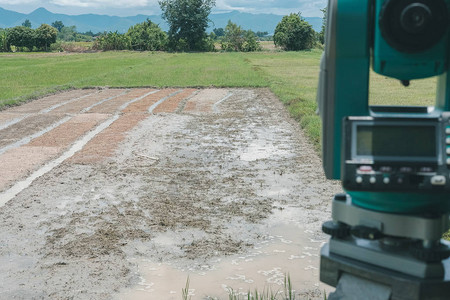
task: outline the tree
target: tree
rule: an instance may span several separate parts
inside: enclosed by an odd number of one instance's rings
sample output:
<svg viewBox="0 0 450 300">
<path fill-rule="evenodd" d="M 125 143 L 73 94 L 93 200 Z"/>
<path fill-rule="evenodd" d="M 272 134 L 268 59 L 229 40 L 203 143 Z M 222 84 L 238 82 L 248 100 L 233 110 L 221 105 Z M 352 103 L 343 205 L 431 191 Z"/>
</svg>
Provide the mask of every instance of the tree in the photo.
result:
<svg viewBox="0 0 450 300">
<path fill-rule="evenodd" d="M 61 32 L 62 28 L 65 27 L 65 26 L 62 21 L 56 21 L 54 22 L 50 25 L 58 30 L 58 32 Z"/>
<path fill-rule="evenodd" d="M 223 37 L 225 34 L 224 29 L 222 28 L 215 28 L 214 27 L 213 32 L 217 38 Z"/>
<path fill-rule="evenodd" d="M 133 50 L 146 51 L 160 51 L 165 50 L 167 43 L 167 37 L 166 33 L 162 31 L 160 27 L 156 24 L 147 19 L 147 21 L 136 25 L 129 28 L 127 35 L 130 39 L 131 43 L 131 47 Z"/>
<path fill-rule="evenodd" d="M 22 24 L 22 26 L 29 28 L 33 27 L 32 26 L 32 25 L 29 19 L 26 19 Z"/>
<path fill-rule="evenodd" d="M 256 31 L 256 36 L 260 38 L 262 38 L 268 35 L 268 32 L 266 31 L 263 32 L 259 31 L 257 33 Z"/>
<path fill-rule="evenodd" d="M 21 26 L 16 26 L 18 27 L 9 28 L 8 33 L 7 43 L 16 47 L 22 50 L 25 47 L 32 51 L 34 46 L 35 46 L 35 31 L 32 29 L 27 27 Z"/>
<path fill-rule="evenodd" d="M 275 45 L 279 46 L 286 50 L 291 51 L 310 49 L 313 47 L 315 39 L 315 32 L 311 25 L 301 17 L 300 13 L 298 14 L 291 14 L 288 16 L 284 16 L 280 22 L 277 26 L 275 30 L 274 39 Z"/>
<path fill-rule="evenodd" d="M 0 52 L 9 52 L 10 50 L 10 48 L 8 42 L 8 33 L 6 29 L 4 29 L 0 28 Z"/>
<path fill-rule="evenodd" d="M 211 44 L 206 33 L 206 29 L 208 26 L 210 12 L 215 4 L 215 0 L 160 0 L 159 2 L 162 12 L 162 17 L 169 23 L 169 49 L 177 51 L 206 51 L 211 50 Z"/>
<path fill-rule="evenodd" d="M 57 36 L 58 40 L 67 41 L 76 41 L 76 37 L 77 33 L 76 26 L 63 26 Z"/>
<path fill-rule="evenodd" d="M 37 28 L 35 33 L 36 45 L 38 48 L 47 51 L 49 47 L 51 44 L 56 42 L 57 35 L 58 33 L 57 29 L 47 24 L 42 24 L 41 26 Z"/>
<path fill-rule="evenodd" d="M 221 46 L 222 50 L 229 51 L 240 51 L 244 52 L 257 51 L 261 50 L 260 44 L 257 40 L 256 34 L 250 30 L 247 31 L 242 29 L 241 27 L 234 23 L 229 20 L 227 25 L 224 31 L 224 36 L 221 42 Z"/>
<path fill-rule="evenodd" d="M 325 34 L 327 23 L 328 14 L 327 13 L 327 8 L 323 8 L 325 9 L 321 9 L 322 13 L 323 13 L 323 17 L 321 30 L 319 34 L 319 43 L 320 41 L 323 45 L 325 42 Z"/>
</svg>

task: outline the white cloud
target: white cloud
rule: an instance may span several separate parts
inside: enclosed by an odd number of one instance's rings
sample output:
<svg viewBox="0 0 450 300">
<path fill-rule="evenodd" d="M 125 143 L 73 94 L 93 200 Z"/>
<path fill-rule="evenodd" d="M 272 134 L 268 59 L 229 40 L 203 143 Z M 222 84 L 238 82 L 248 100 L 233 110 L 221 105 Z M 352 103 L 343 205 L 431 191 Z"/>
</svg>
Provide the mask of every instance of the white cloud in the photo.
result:
<svg viewBox="0 0 450 300">
<path fill-rule="evenodd" d="M 94 13 L 114 15 L 129 16 L 139 14 L 159 14 L 160 10 L 158 0 L 117 0 L 113 1 L 109 0 L 0 0 L 0 7 L 26 13 L 28 13 L 39 7 L 43 7 L 53 12 L 69 14 L 75 14 Z M 234 10 L 251 13 L 270 13 L 282 15 L 293 13 L 301 12 L 303 16 L 308 17 L 313 16 L 322 17 L 321 9 L 326 6 L 328 0 L 216 0 L 216 6 L 213 10 L 213 13 L 225 12 Z"/>
<path fill-rule="evenodd" d="M 51 0 L 50 3 L 61 6 L 84 7 L 95 7 L 97 8 L 102 7 L 106 8 L 113 7 L 121 7 L 125 9 L 128 8 L 141 7 L 145 7 L 155 3 L 157 1 L 141 0 L 117 0 L 113 1 L 107 0 Z"/>
<path fill-rule="evenodd" d="M 21 5 L 34 3 L 37 1 L 33 0 L 0 0 L 0 5 Z"/>
</svg>

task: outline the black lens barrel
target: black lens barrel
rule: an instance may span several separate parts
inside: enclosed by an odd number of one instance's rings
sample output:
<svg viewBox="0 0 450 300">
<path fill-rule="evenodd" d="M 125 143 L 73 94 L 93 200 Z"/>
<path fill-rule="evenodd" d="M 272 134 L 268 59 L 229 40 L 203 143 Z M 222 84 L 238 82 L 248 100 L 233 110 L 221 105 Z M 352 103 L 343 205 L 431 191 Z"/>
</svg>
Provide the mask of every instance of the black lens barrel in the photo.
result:
<svg viewBox="0 0 450 300">
<path fill-rule="evenodd" d="M 387 0 L 380 11 L 379 24 L 382 35 L 389 45 L 400 52 L 413 53 L 421 52 L 431 48 L 439 42 L 448 31 L 449 23 L 449 8 L 444 0 Z"/>
</svg>

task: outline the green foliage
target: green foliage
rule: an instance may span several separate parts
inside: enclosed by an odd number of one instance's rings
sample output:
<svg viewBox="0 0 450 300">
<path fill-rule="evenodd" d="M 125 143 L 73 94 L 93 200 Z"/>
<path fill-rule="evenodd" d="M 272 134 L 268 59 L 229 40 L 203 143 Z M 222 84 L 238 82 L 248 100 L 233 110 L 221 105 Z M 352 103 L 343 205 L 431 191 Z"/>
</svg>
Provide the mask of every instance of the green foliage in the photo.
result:
<svg viewBox="0 0 450 300">
<path fill-rule="evenodd" d="M 209 17 L 212 8 L 215 4 L 215 0 L 160 0 L 159 3 L 162 11 L 162 15 L 169 25 L 169 41 L 168 46 L 171 51 L 209 51 L 212 49 L 206 33 L 206 28 L 208 27 Z"/>
<path fill-rule="evenodd" d="M 213 32 L 217 38 L 223 37 L 225 34 L 225 32 L 223 28 L 215 28 L 214 27 Z"/>
<path fill-rule="evenodd" d="M 105 33 L 97 38 L 94 44 L 94 49 L 106 51 L 117 50 L 127 50 L 131 48 L 131 40 L 129 36 L 124 34 L 122 34 L 117 31 L 113 32 L 111 32 Z"/>
<path fill-rule="evenodd" d="M 328 16 L 327 12 L 327 8 L 323 8 L 325 9 L 321 9 L 322 13 L 323 13 L 323 17 L 321 31 L 320 31 L 318 39 L 320 43 L 324 44 L 325 42 L 325 32 L 327 24 L 327 20 Z"/>
<path fill-rule="evenodd" d="M 258 31 L 257 30 L 256 35 L 258 38 L 262 38 L 268 35 L 268 32 L 266 31 L 264 32 Z"/>
<path fill-rule="evenodd" d="M 246 52 L 259 51 L 263 49 L 260 44 L 257 40 L 255 33 L 250 30 L 247 31 L 242 29 L 241 27 L 234 23 L 229 20 L 227 25 L 224 31 L 224 36 L 221 41 L 221 49 L 225 51 L 231 51 Z"/>
<path fill-rule="evenodd" d="M 185 287 L 183 288 L 182 289 L 182 300 L 190 300 L 192 298 L 189 294 L 189 290 L 190 280 L 189 276 L 188 276 Z"/>
<path fill-rule="evenodd" d="M 17 50 L 22 51 L 27 50 L 32 51 L 35 44 L 35 32 L 33 29 L 23 26 L 18 26 L 16 27 L 11 28 L 8 30 L 7 39 L 7 43 L 12 46 L 15 46 Z"/>
<path fill-rule="evenodd" d="M 61 31 L 60 29 L 58 33 L 57 39 L 61 41 L 67 41 L 65 42 L 71 41 L 75 41 L 77 32 L 76 30 L 76 26 L 65 26 L 61 27 Z"/>
<path fill-rule="evenodd" d="M 8 52 L 10 51 L 10 47 L 8 41 L 8 34 L 6 29 L 4 29 L 0 28 L 0 52 Z"/>
<path fill-rule="evenodd" d="M 291 51 L 305 50 L 313 48 L 315 40 L 315 32 L 310 24 L 301 17 L 300 14 L 291 14 L 288 16 L 284 16 L 280 22 L 277 26 L 275 30 L 274 39 L 275 45 L 279 46 L 286 50 Z"/>
<path fill-rule="evenodd" d="M 50 45 L 56 42 L 57 35 L 58 33 L 57 29 L 47 24 L 43 24 L 35 30 L 35 46 L 39 49 L 47 51 L 49 49 Z"/>
<path fill-rule="evenodd" d="M 131 49 L 135 50 L 144 51 L 162 51 L 166 49 L 167 43 L 167 36 L 165 32 L 163 32 L 157 24 L 153 23 L 148 19 L 146 21 L 136 25 L 129 28 L 127 35 L 130 39 L 131 43 Z"/>
<path fill-rule="evenodd" d="M 58 30 L 58 32 L 62 32 L 61 31 L 64 26 L 63 22 L 61 21 L 56 21 L 54 22 L 50 25 Z"/>
<path fill-rule="evenodd" d="M 33 27 L 32 26 L 32 25 L 29 19 L 26 19 L 22 24 L 22 26 L 29 28 Z"/>
</svg>

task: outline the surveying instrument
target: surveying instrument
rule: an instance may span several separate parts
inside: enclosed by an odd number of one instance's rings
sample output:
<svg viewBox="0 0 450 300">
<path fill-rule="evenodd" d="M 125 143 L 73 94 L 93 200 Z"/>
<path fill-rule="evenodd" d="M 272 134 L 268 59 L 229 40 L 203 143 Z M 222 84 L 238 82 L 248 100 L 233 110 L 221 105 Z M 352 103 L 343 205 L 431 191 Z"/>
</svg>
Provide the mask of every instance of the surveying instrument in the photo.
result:
<svg viewBox="0 0 450 300">
<path fill-rule="evenodd" d="M 327 299 L 390 299 L 395 300 L 450 299 L 450 244 L 441 238 L 449 228 L 450 202 L 450 0 L 329 0 L 325 49 L 321 64 L 318 97 L 319 110 L 322 120 L 323 165 L 327 179 L 340 179 L 345 193 L 336 195 L 332 202 L 332 220 L 323 224 L 322 230 L 331 237 L 321 250 L 320 281 L 337 288 Z M 369 106 L 369 76 L 370 66 L 376 73 L 399 80 L 406 88 L 413 80 L 437 76 L 436 102 L 434 107 L 400 106 Z"/>
</svg>

